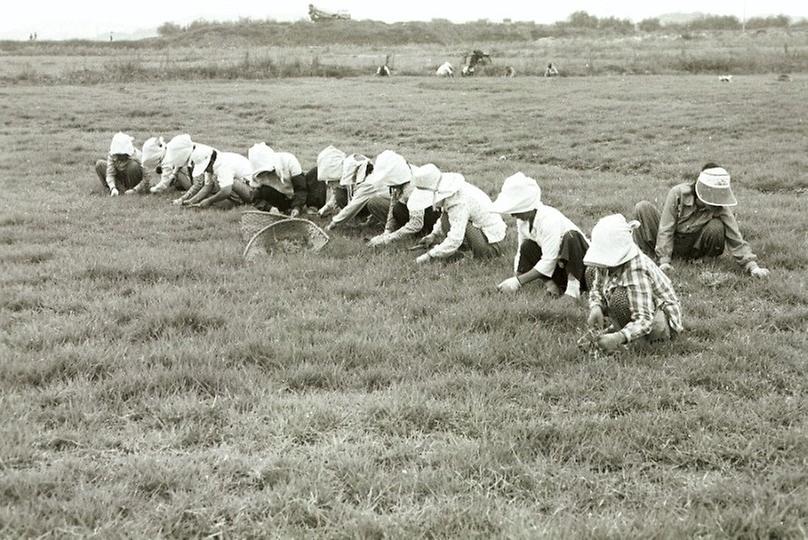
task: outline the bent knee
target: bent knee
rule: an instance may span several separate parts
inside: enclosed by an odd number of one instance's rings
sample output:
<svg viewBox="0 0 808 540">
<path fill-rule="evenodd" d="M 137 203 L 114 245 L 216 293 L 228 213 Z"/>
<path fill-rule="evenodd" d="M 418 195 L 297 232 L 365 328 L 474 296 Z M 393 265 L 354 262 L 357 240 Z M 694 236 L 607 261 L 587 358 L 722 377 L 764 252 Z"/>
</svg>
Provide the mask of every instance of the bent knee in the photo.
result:
<svg viewBox="0 0 808 540">
<path fill-rule="evenodd" d="M 654 204 L 647 200 L 643 200 L 636 203 L 634 207 L 634 218 L 639 220 L 641 216 L 645 215 L 649 212 L 656 212 L 656 208 Z"/>
</svg>

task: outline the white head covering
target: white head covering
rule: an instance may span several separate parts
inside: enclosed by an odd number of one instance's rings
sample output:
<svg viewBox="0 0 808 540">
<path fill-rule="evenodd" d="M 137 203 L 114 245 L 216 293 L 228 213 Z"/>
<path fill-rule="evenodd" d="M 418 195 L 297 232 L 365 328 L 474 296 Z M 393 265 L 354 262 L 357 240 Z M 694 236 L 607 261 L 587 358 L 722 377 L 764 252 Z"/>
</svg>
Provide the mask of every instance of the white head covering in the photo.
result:
<svg viewBox="0 0 808 540">
<path fill-rule="evenodd" d="M 621 265 L 639 255 L 640 251 L 633 239 L 632 231 L 640 225 L 638 221 L 627 222 L 623 214 L 614 214 L 605 217 L 598 221 L 592 231 L 591 242 L 583 260 L 584 264 L 611 268 Z"/>
<path fill-rule="evenodd" d="M 252 175 L 253 179 L 257 175 L 263 172 L 271 172 L 275 170 L 276 164 L 275 152 L 263 142 L 253 145 L 248 151 L 248 158 L 251 164 L 253 170 Z"/>
<path fill-rule="evenodd" d="M 390 150 L 386 150 L 379 154 L 375 160 L 373 173 L 367 177 L 366 182 L 375 183 L 379 186 L 391 187 L 403 185 L 411 181 L 412 177 L 412 172 L 410 167 L 402 156 Z"/>
<path fill-rule="evenodd" d="M 492 212 L 503 214 L 515 214 L 537 209 L 541 206 L 541 190 L 537 182 L 533 179 L 524 175 L 521 171 L 507 178 L 504 182 L 501 191 L 492 207 Z"/>
<path fill-rule="evenodd" d="M 730 187 L 730 175 L 723 167 L 714 167 L 703 170 L 700 174 L 696 183 L 695 188 L 696 194 L 698 198 L 708 205 L 719 206 L 737 206 L 737 201 Z"/>
<path fill-rule="evenodd" d="M 409 211 L 415 211 L 422 210 L 435 205 L 441 201 L 455 194 L 462 186 L 465 180 L 461 174 L 455 173 L 443 173 L 433 164 L 427 164 L 420 167 L 413 167 L 413 184 L 416 188 L 409 197 L 407 204 Z"/>
<path fill-rule="evenodd" d="M 167 144 L 165 154 L 162 165 L 163 167 L 174 168 L 184 167 L 188 164 L 194 145 L 189 135 L 185 134 L 174 136 Z"/>
<path fill-rule="evenodd" d="M 330 145 L 319 153 L 317 160 L 317 175 L 319 181 L 328 182 L 341 180 L 343 172 L 343 162 L 347 155 L 342 151 Z"/>
<path fill-rule="evenodd" d="M 345 158 L 343 162 L 342 175 L 340 181 L 340 186 L 360 185 L 365 181 L 368 167 L 370 163 L 370 159 L 363 155 L 359 154 L 351 154 Z"/>
<path fill-rule="evenodd" d="M 133 141 L 134 138 L 122 132 L 118 132 L 113 137 L 110 145 L 109 154 L 124 154 L 131 157 L 135 152 Z"/>
<path fill-rule="evenodd" d="M 144 142 L 142 150 L 142 163 L 144 168 L 154 170 L 161 164 L 166 152 L 166 146 L 163 137 L 151 137 Z"/>
<path fill-rule="evenodd" d="M 213 155 L 214 149 L 208 145 L 197 144 L 191 153 L 190 160 L 193 166 L 192 176 L 195 178 L 203 174 L 207 168 Z"/>
</svg>

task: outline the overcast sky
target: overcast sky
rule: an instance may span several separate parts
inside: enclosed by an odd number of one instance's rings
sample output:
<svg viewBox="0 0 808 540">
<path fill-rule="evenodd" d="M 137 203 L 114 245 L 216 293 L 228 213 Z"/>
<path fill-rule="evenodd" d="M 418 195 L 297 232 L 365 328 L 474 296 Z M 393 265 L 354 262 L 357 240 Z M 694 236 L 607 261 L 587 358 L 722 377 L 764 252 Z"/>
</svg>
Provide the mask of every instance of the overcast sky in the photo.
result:
<svg viewBox="0 0 808 540">
<path fill-rule="evenodd" d="M 6 3 L 0 18 L 0 39 L 27 39 L 29 33 L 37 31 L 39 39 L 92 38 L 111 32 L 122 33 L 154 28 L 167 21 L 183 24 L 202 18 L 209 20 L 233 20 L 243 16 L 260 19 L 293 20 L 307 18 L 308 0 L 196 0 L 192 2 L 173 2 L 169 0 L 141 0 L 118 2 L 111 0 L 83 0 L 61 1 L 24 0 Z M 783 14 L 799 17 L 808 16 L 808 2 L 804 0 L 645 0 L 641 1 L 615 0 L 608 2 L 592 0 L 572 0 L 564 2 L 545 2 L 518 0 L 494 0 L 490 2 L 443 2 L 432 0 L 409 0 L 398 2 L 379 0 L 312 0 L 318 8 L 329 11 L 346 10 L 356 19 L 373 19 L 387 22 L 444 18 L 457 22 L 487 18 L 492 21 L 500 21 L 504 18 L 550 23 L 565 19 L 571 12 L 583 10 L 599 17 L 613 16 L 637 20 L 662 14 L 697 12 L 744 17 Z"/>
</svg>

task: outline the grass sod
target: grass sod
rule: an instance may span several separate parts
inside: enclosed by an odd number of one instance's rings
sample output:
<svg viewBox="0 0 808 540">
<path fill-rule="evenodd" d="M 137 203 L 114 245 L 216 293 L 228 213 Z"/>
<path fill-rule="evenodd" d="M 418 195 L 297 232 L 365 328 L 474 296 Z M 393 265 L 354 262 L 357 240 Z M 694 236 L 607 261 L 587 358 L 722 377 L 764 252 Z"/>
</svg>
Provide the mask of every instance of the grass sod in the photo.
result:
<svg viewBox="0 0 808 540">
<path fill-rule="evenodd" d="M 729 86 L 704 77 L 441 81 L 420 78 L 189 83 L 2 88 L 0 182 L 7 196 L 0 219 L 0 426 L 0 536 L 228 536 L 423 537 L 647 536 L 802 537 L 808 526 L 805 350 L 808 315 L 804 132 L 806 79 L 778 86 L 767 77 L 739 77 Z M 360 242 L 377 231 L 338 230 L 320 255 L 301 254 L 247 266 L 240 261 L 239 211 L 185 211 L 169 206 L 169 195 L 110 199 L 89 192 L 98 182 L 91 167 L 119 128 L 142 141 L 160 128 L 165 136 L 186 130 L 198 141 L 241 153 L 257 140 L 296 154 L 307 168 L 326 144 L 371 155 L 392 147 L 415 163 L 434 162 L 495 194 L 504 177 L 520 169 L 541 181 L 545 201 L 562 209 L 586 231 L 607 212 L 629 212 L 639 198 L 661 202 L 668 187 L 692 176 L 708 159 L 720 162 L 734 175 L 741 228 L 774 277 L 759 283 L 740 274 L 729 256 L 701 265 L 679 263 L 674 279 L 689 329 L 682 338 L 655 351 L 636 350 L 592 361 L 574 347 L 586 316 L 583 305 L 573 312 L 529 287 L 508 298 L 493 289 L 510 272 L 515 232 L 508 232 L 509 253 L 499 261 L 416 267 L 405 245 L 373 252 Z M 704 272 L 730 276 L 716 287 L 701 280 Z"/>
</svg>

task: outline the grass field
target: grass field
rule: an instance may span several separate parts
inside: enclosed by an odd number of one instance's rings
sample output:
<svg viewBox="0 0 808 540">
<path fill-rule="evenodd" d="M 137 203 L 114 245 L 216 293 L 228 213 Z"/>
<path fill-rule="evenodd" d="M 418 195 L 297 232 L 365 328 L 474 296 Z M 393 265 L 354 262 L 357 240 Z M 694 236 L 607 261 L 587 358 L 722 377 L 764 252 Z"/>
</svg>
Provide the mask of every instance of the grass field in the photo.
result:
<svg viewBox="0 0 808 540">
<path fill-rule="evenodd" d="M 428 537 L 636 537 L 780 538 L 808 536 L 808 290 L 806 108 L 808 77 L 777 84 L 771 76 L 736 77 L 732 84 L 718 84 L 713 76 L 652 76 L 624 78 L 438 80 L 412 77 L 64 86 L 14 86 L 0 89 L 0 281 L 0 537 Z M 505 297 L 494 286 L 510 274 L 515 238 L 509 230 L 509 251 L 500 261 L 417 267 L 406 245 L 374 252 L 361 242 L 376 230 L 338 229 L 321 255 L 299 254 L 247 266 L 240 260 L 239 210 L 186 211 L 169 205 L 169 196 L 107 198 L 91 192 L 98 182 L 92 168 L 117 130 L 128 131 L 140 144 L 148 135 L 190 132 L 196 141 L 243 153 L 257 140 L 296 154 L 307 168 L 326 144 L 371 155 L 392 147 L 416 164 L 433 162 L 495 194 L 505 177 L 521 169 L 541 182 L 545 201 L 560 208 L 587 232 L 603 214 L 630 211 L 640 198 L 661 203 L 668 187 L 691 177 L 710 159 L 727 167 L 733 176 L 742 230 L 773 277 L 765 283 L 743 276 L 728 255 L 708 264 L 678 264 L 675 279 L 688 330 L 681 338 L 654 351 L 633 350 L 599 360 L 586 357 L 575 348 L 587 311 L 544 298 L 536 286 Z M 704 283 L 704 272 L 728 274 L 720 287 Z"/>
</svg>

